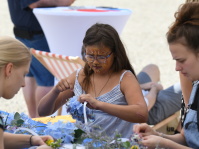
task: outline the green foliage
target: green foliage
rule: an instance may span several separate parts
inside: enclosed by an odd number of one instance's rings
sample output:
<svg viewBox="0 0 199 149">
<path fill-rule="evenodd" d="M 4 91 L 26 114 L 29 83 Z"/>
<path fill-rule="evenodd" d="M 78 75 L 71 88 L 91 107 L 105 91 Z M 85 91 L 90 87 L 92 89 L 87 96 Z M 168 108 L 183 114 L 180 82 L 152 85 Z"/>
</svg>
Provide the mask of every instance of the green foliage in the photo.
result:
<svg viewBox="0 0 199 149">
<path fill-rule="evenodd" d="M 71 143 L 81 144 L 83 140 L 82 136 L 81 138 L 82 134 L 86 133 L 82 130 L 80 129 L 78 129 L 73 131 L 75 132 L 74 136 L 74 141 Z"/>
<path fill-rule="evenodd" d="M 14 120 L 11 121 L 11 124 L 14 126 L 21 127 L 21 126 L 24 122 L 24 120 L 22 120 L 20 115 L 17 111 L 14 116 Z"/>
</svg>

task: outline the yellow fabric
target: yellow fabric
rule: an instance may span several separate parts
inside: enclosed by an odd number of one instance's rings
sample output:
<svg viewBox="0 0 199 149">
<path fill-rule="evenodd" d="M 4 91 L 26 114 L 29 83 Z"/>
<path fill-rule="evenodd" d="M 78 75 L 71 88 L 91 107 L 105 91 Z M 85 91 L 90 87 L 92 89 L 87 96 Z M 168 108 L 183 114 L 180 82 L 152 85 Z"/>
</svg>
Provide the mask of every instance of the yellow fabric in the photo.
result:
<svg viewBox="0 0 199 149">
<path fill-rule="evenodd" d="M 33 118 L 33 120 L 41 122 L 47 124 L 49 122 L 53 122 L 53 123 L 58 121 L 59 120 L 63 121 L 64 122 L 72 122 L 73 123 L 77 121 L 71 117 L 73 116 L 69 115 L 61 115 L 59 116 L 55 116 L 47 117 Z"/>
</svg>

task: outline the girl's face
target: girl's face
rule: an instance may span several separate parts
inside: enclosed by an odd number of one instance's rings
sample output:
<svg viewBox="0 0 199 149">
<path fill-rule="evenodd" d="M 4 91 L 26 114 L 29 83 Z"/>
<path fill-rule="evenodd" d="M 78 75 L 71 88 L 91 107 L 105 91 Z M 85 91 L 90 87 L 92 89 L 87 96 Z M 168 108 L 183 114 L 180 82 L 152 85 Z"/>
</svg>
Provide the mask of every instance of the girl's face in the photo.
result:
<svg viewBox="0 0 199 149">
<path fill-rule="evenodd" d="M 30 63 L 26 63 L 28 64 L 18 67 L 13 66 L 10 71 L 11 71 L 10 75 L 7 79 L 4 89 L 2 97 L 4 97 L 6 99 L 10 99 L 16 94 L 17 94 L 20 89 L 20 88 L 25 86 L 25 76 L 29 71 Z"/>
<path fill-rule="evenodd" d="M 173 43 L 169 45 L 170 51 L 172 56 L 175 61 L 176 59 L 176 71 L 180 71 L 183 75 L 187 77 L 192 81 L 194 81 L 199 80 L 199 55 L 194 55 L 196 54 L 192 52 L 192 50 L 185 46 L 179 43 Z"/>
<path fill-rule="evenodd" d="M 99 46 L 92 45 L 94 46 L 87 46 L 85 47 L 86 51 L 86 53 L 85 58 L 88 64 L 92 70 L 96 73 L 103 73 L 101 74 L 109 72 L 109 70 L 110 70 L 113 63 L 114 57 L 114 56 L 110 48 L 103 46 L 99 47 Z"/>
</svg>

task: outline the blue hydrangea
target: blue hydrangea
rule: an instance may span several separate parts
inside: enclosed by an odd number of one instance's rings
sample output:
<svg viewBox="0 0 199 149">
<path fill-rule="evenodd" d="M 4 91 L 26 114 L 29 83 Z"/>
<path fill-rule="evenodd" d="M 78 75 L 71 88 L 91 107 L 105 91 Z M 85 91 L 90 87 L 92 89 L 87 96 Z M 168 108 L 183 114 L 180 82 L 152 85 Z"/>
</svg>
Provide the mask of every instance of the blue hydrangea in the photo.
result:
<svg viewBox="0 0 199 149">
<path fill-rule="evenodd" d="M 68 109 L 67 107 L 67 112 L 69 112 L 72 116 L 75 119 L 82 122 L 83 124 L 84 122 L 83 104 L 78 101 L 78 97 L 76 96 L 72 96 L 74 97 L 70 98 L 69 102 L 67 103 Z M 86 110 L 87 118 L 89 122 L 93 122 L 94 120 L 93 110 L 88 108 L 86 108 Z"/>
<path fill-rule="evenodd" d="M 21 120 L 23 120 L 23 122 L 20 127 L 16 126 L 13 122 L 15 120 L 14 115 L 15 117 L 15 113 L 9 113 L 2 111 L 0 111 L 1 116 L 3 117 L 3 121 L 5 122 L 6 126 L 6 132 L 13 133 L 19 128 L 27 128 L 39 135 L 50 135 L 55 139 L 62 139 L 62 143 L 72 143 L 70 142 L 74 140 L 74 130 L 78 129 L 77 128 L 74 123 L 68 122 L 59 121 L 54 123 L 49 122 L 46 124 L 36 121 L 33 120 L 26 115 L 27 114 L 22 113 L 19 115 Z M 30 133 L 24 130 L 21 130 L 16 133 L 26 134 Z"/>
<path fill-rule="evenodd" d="M 74 123 L 69 122 L 65 123 L 61 122 L 63 121 L 57 121 L 59 122 L 51 123 L 52 122 L 47 123 L 46 130 L 45 128 L 44 134 L 47 135 L 51 135 L 53 138 L 58 139 L 62 139 L 63 143 L 72 143 L 70 142 L 74 140 L 74 130 L 78 129 L 77 128 Z"/>
</svg>

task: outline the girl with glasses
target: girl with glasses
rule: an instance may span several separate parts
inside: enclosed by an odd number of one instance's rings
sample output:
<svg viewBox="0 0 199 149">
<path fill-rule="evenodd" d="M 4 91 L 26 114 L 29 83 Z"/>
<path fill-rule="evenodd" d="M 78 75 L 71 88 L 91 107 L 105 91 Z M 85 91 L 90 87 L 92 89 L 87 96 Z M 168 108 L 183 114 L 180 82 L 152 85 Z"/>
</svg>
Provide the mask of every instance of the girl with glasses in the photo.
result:
<svg viewBox="0 0 199 149">
<path fill-rule="evenodd" d="M 39 112 L 40 116 L 46 116 L 52 114 L 60 107 L 67 102 L 68 99 L 75 95 L 78 97 L 78 101 L 82 103 L 87 102 L 87 108 L 92 109 L 94 117 L 93 121 L 88 124 L 90 127 L 97 126 L 102 127 L 99 131 L 104 132 L 109 136 L 114 137 L 116 131 L 121 134 L 121 137 L 127 138 L 133 133 L 128 130 L 133 127 L 134 123 L 142 123 L 147 121 L 148 116 L 147 107 L 139 84 L 135 75 L 134 70 L 129 61 L 124 47 L 116 30 L 111 26 L 107 24 L 93 24 L 87 31 L 83 41 L 83 48 L 85 48 L 85 59 L 86 63 L 83 69 L 78 70 L 72 74 L 67 78 L 61 80 L 41 101 L 39 105 Z"/>
</svg>

